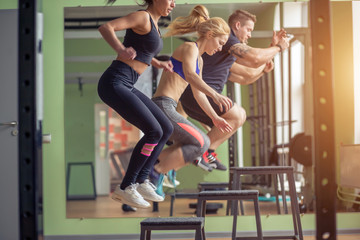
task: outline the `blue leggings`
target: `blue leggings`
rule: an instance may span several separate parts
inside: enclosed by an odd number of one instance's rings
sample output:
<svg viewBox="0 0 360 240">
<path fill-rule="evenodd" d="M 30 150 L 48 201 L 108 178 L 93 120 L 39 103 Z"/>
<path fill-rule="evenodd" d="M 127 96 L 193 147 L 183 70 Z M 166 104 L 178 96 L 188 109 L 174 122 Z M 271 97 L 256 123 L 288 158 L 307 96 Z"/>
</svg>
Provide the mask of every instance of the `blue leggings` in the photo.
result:
<svg viewBox="0 0 360 240">
<path fill-rule="evenodd" d="M 173 126 L 161 109 L 145 95 L 133 86 L 140 75 L 126 64 L 120 61 L 115 60 L 103 74 L 98 83 L 98 94 L 101 99 L 127 121 L 141 130 L 144 134 L 135 147 L 131 156 L 128 168 L 121 184 L 120 188 L 124 189 L 128 186 L 137 182 L 142 183 L 148 178 L 149 173 L 167 141 L 173 132 Z M 148 151 L 149 146 L 157 145 L 152 151 Z"/>
</svg>

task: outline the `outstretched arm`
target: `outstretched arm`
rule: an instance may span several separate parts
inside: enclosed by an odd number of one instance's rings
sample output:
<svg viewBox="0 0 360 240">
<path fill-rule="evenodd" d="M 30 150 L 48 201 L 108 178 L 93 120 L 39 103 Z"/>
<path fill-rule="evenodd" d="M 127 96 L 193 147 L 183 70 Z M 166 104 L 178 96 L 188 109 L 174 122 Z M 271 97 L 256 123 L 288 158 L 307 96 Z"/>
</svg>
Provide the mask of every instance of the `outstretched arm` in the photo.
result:
<svg viewBox="0 0 360 240">
<path fill-rule="evenodd" d="M 253 48 L 243 43 L 238 43 L 233 45 L 229 50 L 230 54 L 236 57 L 236 62 L 240 64 L 248 67 L 257 68 L 273 59 L 274 56 L 279 52 L 289 47 L 289 41 L 284 30 L 282 30 L 277 33 L 274 30 L 272 40 L 271 47 L 267 48 Z"/>
</svg>

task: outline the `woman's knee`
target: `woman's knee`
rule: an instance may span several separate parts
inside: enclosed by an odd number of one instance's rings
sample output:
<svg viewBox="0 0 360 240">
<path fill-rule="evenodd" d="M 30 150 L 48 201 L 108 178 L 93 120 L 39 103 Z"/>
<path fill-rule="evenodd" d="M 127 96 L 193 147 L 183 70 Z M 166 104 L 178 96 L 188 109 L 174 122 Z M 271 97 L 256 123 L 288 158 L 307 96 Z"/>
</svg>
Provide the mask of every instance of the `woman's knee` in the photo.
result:
<svg viewBox="0 0 360 240">
<path fill-rule="evenodd" d="M 164 131 L 163 133 L 163 131 L 162 127 L 159 125 L 155 127 L 152 127 L 152 129 L 146 133 L 143 134 L 147 135 L 148 141 L 152 142 L 156 142 L 157 143 L 162 139 Z"/>
<path fill-rule="evenodd" d="M 152 128 L 147 134 L 149 138 L 150 139 L 156 142 L 158 142 L 164 139 L 168 140 L 173 132 L 174 127 L 173 126 L 170 121 L 169 123 L 158 124 L 152 127 Z"/>
<path fill-rule="evenodd" d="M 170 121 L 166 124 L 162 125 L 163 134 L 163 138 L 169 139 L 173 132 L 174 128 Z"/>
</svg>

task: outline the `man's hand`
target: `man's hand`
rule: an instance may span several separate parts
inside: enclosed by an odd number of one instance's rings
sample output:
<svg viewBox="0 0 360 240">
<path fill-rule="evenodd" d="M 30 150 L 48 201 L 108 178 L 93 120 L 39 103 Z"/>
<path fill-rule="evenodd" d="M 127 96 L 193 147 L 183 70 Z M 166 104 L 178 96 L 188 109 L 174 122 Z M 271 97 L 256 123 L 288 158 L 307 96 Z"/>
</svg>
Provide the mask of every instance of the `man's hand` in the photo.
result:
<svg viewBox="0 0 360 240">
<path fill-rule="evenodd" d="M 278 46 L 281 48 L 281 52 L 282 51 L 289 47 L 290 43 L 289 45 L 289 38 L 285 37 L 281 38 L 276 46 Z"/>
<path fill-rule="evenodd" d="M 212 98 L 214 101 L 219 107 L 221 112 L 225 109 L 225 113 L 226 112 L 232 107 L 232 102 L 230 98 L 229 100 L 229 98 L 218 93 L 217 94 L 216 92 L 215 97 Z"/>
<path fill-rule="evenodd" d="M 273 34 L 271 46 L 276 46 L 282 38 L 286 38 L 286 31 L 283 29 L 281 29 L 281 30 L 277 32 L 275 31 L 273 31 Z"/>
<path fill-rule="evenodd" d="M 272 60 L 267 63 L 266 64 L 264 68 L 263 72 L 268 73 L 272 71 L 274 67 L 274 63 Z"/>
</svg>

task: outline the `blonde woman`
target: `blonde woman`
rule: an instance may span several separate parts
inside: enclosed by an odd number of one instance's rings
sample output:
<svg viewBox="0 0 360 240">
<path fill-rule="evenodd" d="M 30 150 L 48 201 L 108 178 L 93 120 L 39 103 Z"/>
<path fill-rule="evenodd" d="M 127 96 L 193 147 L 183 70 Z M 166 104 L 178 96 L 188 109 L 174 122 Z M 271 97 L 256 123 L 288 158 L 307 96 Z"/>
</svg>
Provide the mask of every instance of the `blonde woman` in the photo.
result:
<svg viewBox="0 0 360 240">
<path fill-rule="evenodd" d="M 265 73 L 272 71 L 273 67 L 272 60 L 277 53 L 289 47 L 289 41 L 286 37 L 286 33 L 283 29 L 278 32 L 274 32 L 271 47 L 267 48 L 254 48 L 247 45 L 248 39 L 250 38 L 256 22 L 256 16 L 244 10 L 239 9 L 233 12 L 228 19 L 228 23 L 231 29 L 231 33 L 226 44 L 220 52 L 210 56 L 205 53 L 202 57 L 204 62 L 204 69 L 203 80 L 212 88 L 217 92 L 221 93 L 227 81 L 235 82 L 243 85 L 253 83 Z M 229 122 L 233 128 L 233 132 L 221 132 L 212 122 L 212 121 L 197 103 L 193 95 L 190 87 L 187 87 L 180 99 L 180 101 L 186 114 L 192 118 L 207 126 L 208 134 L 211 144 L 208 150 L 203 157 L 208 160 L 210 165 L 215 169 L 225 171 L 227 168 L 217 157 L 215 150 L 224 142 L 228 139 L 245 123 L 246 117 L 246 112 L 242 107 L 236 104 L 228 111 L 221 111 L 210 98 L 209 101 L 217 113 Z"/>
<path fill-rule="evenodd" d="M 197 101 L 212 120 L 215 126 L 227 133 L 232 130 L 231 126 L 222 118 L 218 116 L 211 106 L 207 99 L 206 95 L 212 98 L 218 105 L 222 109 L 226 110 L 230 109 L 232 105 L 232 101 L 228 98 L 216 92 L 202 80 L 202 71 L 203 62 L 201 56 L 205 52 L 210 55 L 220 51 L 227 41 L 231 30 L 223 19 L 215 17 L 209 18 L 207 9 L 203 5 L 198 5 L 192 9 L 188 16 L 175 19 L 170 25 L 166 36 L 180 35 L 196 31 L 199 37 L 195 42 L 186 42 L 179 46 L 172 54 L 171 59 L 173 66 L 173 72 L 163 72 L 157 90 L 152 99 L 164 112 L 172 123 L 174 130 L 170 139 L 175 143 L 161 152 L 159 158 L 159 162 L 154 166 L 155 172 L 161 173 L 165 173 L 172 169 L 177 170 L 189 163 L 194 163 L 208 171 L 213 170 L 203 160 L 201 156 L 208 148 L 210 144 L 209 137 L 176 111 L 177 103 L 185 88 L 190 84 L 192 88 Z"/>
</svg>

